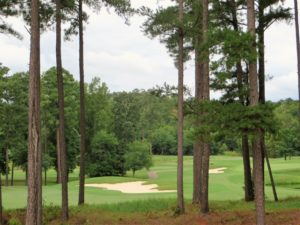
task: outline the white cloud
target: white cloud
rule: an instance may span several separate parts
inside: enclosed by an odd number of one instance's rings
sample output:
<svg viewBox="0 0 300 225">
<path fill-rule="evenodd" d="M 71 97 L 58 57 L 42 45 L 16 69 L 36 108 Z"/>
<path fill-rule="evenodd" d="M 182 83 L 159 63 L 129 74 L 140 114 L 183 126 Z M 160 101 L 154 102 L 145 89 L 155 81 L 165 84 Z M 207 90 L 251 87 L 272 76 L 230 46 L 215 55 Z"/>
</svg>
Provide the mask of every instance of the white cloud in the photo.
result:
<svg viewBox="0 0 300 225">
<path fill-rule="evenodd" d="M 297 99 L 298 97 L 298 81 L 296 72 L 295 71 L 283 76 L 279 76 L 275 77 L 266 83 L 266 98 L 273 101 L 283 99 L 290 98 Z"/>
<path fill-rule="evenodd" d="M 93 76 L 100 76 L 103 81 L 107 83 L 110 90 L 114 91 L 131 90 L 135 88 L 151 88 L 157 84 L 161 85 L 166 82 L 172 85 L 177 85 L 177 73 L 173 61 L 169 56 L 164 46 L 157 40 L 151 40 L 142 33 L 140 27 L 144 19 L 136 16 L 130 19 L 131 26 L 124 25 L 124 19 L 119 17 L 111 9 L 109 13 L 103 8 L 100 13 L 91 15 L 85 31 L 85 69 L 86 81 L 90 81 Z M 276 100 L 288 97 L 297 98 L 296 55 L 295 51 L 294 26 L 283 23 L 271 25 L 273 26 L 266 31 L 266 73 L 274 77 L 271 81 L 267 82 L 266 86 L 267 98 L 272 100 Z M 18 40 L 9 36 L 0 35 L 0 50 L 1 48 L 0 62 L 9 67 L 14 72 L 28 70 L 29 50 L 29 36 L 22 22 L 17 19 L 10 19 L 11 22 L 16 29 L 23 33 L 24 37 L 23 41 Z M 42 34 L 41 45 L 41 61 L 42 71 L 43 71 L 56 64 L 55 53 L 55 37 L 54 32 L 49 32 Z M 62 54 L 64 67 L 72 73 L 78 80 L 78 37 L 73 37 L 73 41 L 63 42 L 63 50 Z M 193 93 L 194 77 L 193 61 L 186 64 L 185 79 L 185 84 L 190 87 Z M 160 4 L 175 4 L 167 0 L 133 0 L 133 5 L 137 7 L 144 5 L 154 8 L 158 2 Z M 287 0 L 286 5 L 293 7 L 293 0 Z M 212 96 L 218 96 L 218 94 L 212 94 Z"/>
</svg>

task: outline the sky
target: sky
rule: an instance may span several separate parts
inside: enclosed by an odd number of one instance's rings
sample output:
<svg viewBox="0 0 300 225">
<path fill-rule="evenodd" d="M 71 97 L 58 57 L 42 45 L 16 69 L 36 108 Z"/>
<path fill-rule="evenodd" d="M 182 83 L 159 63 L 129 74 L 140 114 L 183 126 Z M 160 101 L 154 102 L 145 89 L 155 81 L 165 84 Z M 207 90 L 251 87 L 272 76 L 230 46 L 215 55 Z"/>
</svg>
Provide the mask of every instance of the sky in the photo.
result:
<svg viewBox="0 0 300 225">
<path fill-rule="evenodd" d="M 141 26 L 145 18 L 135 16 L 130 19 L 130 25 L 126 25 L 124 19 L 117 16 L 113 11 L 103 8 L 100 12 L 91 14 L 89 22 L 85 27 L 85 78 L 86 82 L 90 82 L 93 77 L 100 77 L 101 81 L 105 82 L 111 92 L 118 91 L 130 91 L 136 88 L 141 89 L 148 89 L 166 82 L 171 85 L 177 85 L 177 73 L 172 59 L 168 54 L 166 48 L 156 39 L 151 39 L 143 34 L 141 30 Z M 266 99 L 274 101 L 287 98 L 298 99 L 297 81 L 297 70 L 295 40 L 295 29 L 293 21 L 288 24 L 283 22 L 272 25 L 265 33 L 266 69 L 266 74 L 270 77 L 266 84 Z M 10 68 L 12 73 L 28 70 L 29 56 L 29 35 L 22 21 L 14 18 L 9 18 L 10 23 L 24 36 L 23 40 L 19 40 L 13 37 L 0 34 L 0 63 Z M 74 75 L 75 79 L 79 79 L 78 48 L 78 37 L 74 36 L 71 41 L 64 42 L 62 50 L 62 59 L 64 68 L 68 70 Z M 49 31 L 42 34 L 41 39 L 41 68 L 42 72 L 55 65 L 55 35 L 53 31 Z M 194 63 L 192 61 L 185 63 L 185 73 L 184 82 L 193 92 L 194 80 Z M 134 7 L 144 6 L 152 7 L 169 4 L 169 0 L 131 0 Z M 293 4 L 292 0 L 286 0 L 285 6 L 293 8 Z M 217 98 L 220 93 L 211 93 L 212 98 Z"/>
</svg>

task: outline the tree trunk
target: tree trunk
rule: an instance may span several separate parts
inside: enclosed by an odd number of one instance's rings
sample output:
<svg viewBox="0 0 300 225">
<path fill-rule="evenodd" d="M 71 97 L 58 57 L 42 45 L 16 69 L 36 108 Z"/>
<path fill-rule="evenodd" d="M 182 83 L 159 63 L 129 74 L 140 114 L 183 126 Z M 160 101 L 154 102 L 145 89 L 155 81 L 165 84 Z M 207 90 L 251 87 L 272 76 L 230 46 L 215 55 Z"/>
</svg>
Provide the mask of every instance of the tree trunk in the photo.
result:
<svg viewBox="0 0 300 225">
<path fill-rule="evenodd" d="M 264 13 L 264 9 L 260 3 L 258 9 L 259 13 L 259 17 L 258 34 L 258 59 L 259 67 L 258 71 L 259 91 L 259 103 L 264 104 L 265 104 L 265 54 L 264 49 L 265 51 L 264 42 L 264 30 L 263 23 Z M 263 176 L 263 187 L 265 187 L 265 182 L 264 161 L 265 157 L 264 153 L 265 151 L 264 147 L 265 147 L 264 131 L 262 129 L 261 136 L 261 146 L 262 162 L 263 172 L 262 170 Z M 265 189 L 264 192 L 265 194 Z"/>
<path fill-rule="evenodd" d="M 47 186 L 47 171 L 48 170 L 44 169 L 44 185 Z"/>
<path fill-rule="evenodd" d="M 204 213 L 208 213 L 209 211 L 208 193 L 209 191 L 208 187 L 209 183 L 209 164 L 210 150 L 209 143 L 202 142 L 203 149 L 202 158 L 202 163 L 201 168 L 202 166 L 201 179 L 202 177 L 201 184 L 201 198 L 200 204 L 201 212 Z M 209 100 L 210 98 L 209 87 L 209 53 L 207 48 L 203 53 L 204 53 L 201 57 L 203 68 L 203 73 L 201 83 L 202 81 L 201 88 L 202 86 L 201 95 L 201 99 L 204 100 Z M 208 0 L 199 0 L 202 5 L 202 37 L 203 43 L 207 43 L 208 23 L 208 19 L 209 14 L 208 7 Z"/>
<path fill-rule="evenodd" d="M 26 167 L 25 174 L 25 186 L 28 186 L 28 170 Z"/>
<path fill-rule="evenodd" d="M 183 51 L 183 31 L 181 26 L 179 30 L 178 49 L 179 47 L 178 58 L 178 109 L 177 120 L 178 144 L 178 150 L 178 157 L 177 180 L 177 212 L 180 214 L 184 213 L 185 209 L 184 208 L 184 204 L 183 181 L 183 82 L 184 70 Z M 179 14 L 179 21 L 183 22 L 183 0 L 178 0 Z"/>
<path fill-rule="evenodd" d="M 202 172 L 201 191 L 201 200 L 200 202 L 201 212 L 206 214 L 207 213 L 209 212 L 209 202 L 208 198 L 209 186 L 209 164 L 210 152 L 210 148 L 208 143 L 203 143 L 203 148 L 202 167 Z"/>
<path fill-rule="evenodd" d="M 244 176 L 245 194 L 245 201 L 253 201 L 254 199 L 254 195 L 253 184 L 251 174 L 251 168 L 250 159 L 249 148 L 248 137 L 245 133 L 242 137 L 242 148 L 243 158 L 244 172 Z"/>
<path fill-rule="evenodd" d="M 57 72 L 57 80 L 58 94 L 59 116 L 59 144 L 61 173 L 62 191 L 62 220 L 64 221 L 68 220 L 69 215 L 68 208 L 68 190 L 67 175 L 66 154 L 65 139 L 64 104 L 64 97 L 63 74 L 62 68 L 61 49 L 61 4 L 60 0 L 56 0 L 56 50 Z"/>
<path fill-rule="evenodd" d="M 261 225 L 265 224 L 264 196 L 263 189 L 264 191 L 263 182 L 263 167 L 262 162 L 261 143 L 260 139 L 261 135 L 261 132 L 259 128 L 257 128 L 253 140 L 253 162 L 254 166 L 253 170 L 254 174 L 255 199 L 256 213 L 256 224 Z M 250 107 L 258 105 L 258 91 L 257 78 L 258 80 L 257 73 L 257 67 L 256 60 L 254 60 L 249 62 L 249 76 L 250 98 Z M 252 50 L 253 54 L 256 53 L 255 38 L 255 19 L 254 0 L 247 0 L 247 20 L 248 32 L 252 35 L 254 39 L 254 43 L 252 45 Z"/>
<path fill-rule="evenodd" d="M 2 177 L 0 172 L 0 225 L 3 225 L 3 210 L 2 195 Z"/>
<path fill-rule="evenodd" d="M 60 143 L 59 139 L 60 139 L 59 131 L 59 127 L 57 128 L 56 137 L 56 142 L 57 158 L 57 168 L 56 172 L 57 172 L 56 182 L 57 184 L 61 184 L 61 159 L 60 154 L 61 156 L 59 144 Z"/>
<path fill-rule="evenodd" d="M 41 164 L 42 160 L 41 143 L 40 113 L 40 38 L 39 15 L 39 0 L 31 0 L 31 35 L 30 56 L 29 79 L 28 115 L 28 167 L 27 165 L 28 173 L 28 197 L 27 202 L 26 225 L 42 225 L 42 192 L 41 183 L 42 177 Z"/>
<path fill-rule="evenodd" d="M 84 195 L 85 173 L 85 150 L 86 146 L 85 141 L 85 125 L 86 127 L 85 118 L 85 103 L 84 82 L 84 57 L 83 28 L 82 7 L 82 0 L 79 0 L 79 55 L 80 85 L 80 174 L 79 195 L 79 199 L 78 204 L 84 204 Z"/>
<path fill-rule="evenodd" d="M 264 31 L 265 33 L 264 26 L 264 20 L 263 22 L 264 14 L 264 9 L 260 3 L 259 6 L 259 16 L 258 37 L 258 44 L 259 68 L 258 75 L 259 73 L 259 101 L 261 104 L 265 104 L 265 60 Z M 261 145 L 263 172 L 263 182 L 265 182 L 264 161 L 264 159 L 266 159 L 267 165 L 268 170 L 271 181 L 271 183 L 274 199 L 276 201 L 278 201 L 278 199 L 274 180 L 271 167 L 268 156 L 267 151 L 265 144 L 265 133 L 263 130 L 261 133 Z"/>
<path fill-rule="evenodd" d="M 12 161 L 11 175 L 11 186 L 14 186 L 14 162 Z"/>
<path fill-rule="evenodd" d="M 243 157 L 244 173 L 244 184 L 245 188 L 244 191 L 245 197 L 245 201 L 253 201 L 254 199 L 254 194 L 252 178 L 251 173 L 251 167 L 250 160 L 249 147 L 248 136 L 246 133 L 242 135 L 242 153 Z M 241 62 L 237 63 L 237 75 L 239 94 L 239 98 L 240 101 L 244 106 L 245 102 L 242 91 L 242 87 L 243 83 L 242 74 L 243 73 L 241 63 L 239 63 Z"/>
<path fill-rule="evenodd" d="M 201 184 L 202 158 L 202 153 L 203 151 L 201 147 L 201 141 L 197 139 L 194 143 L 193 168 L 193 204 L 200 204 L 201 197 Z M 202 38 L 200 33 L 196 39 L 195 44 L 195 98 L 197 101 L 201 101 L 201 86 L 202 82 L 201 81 L 202 69 L 203 67 L 200 60 L 200 56 L 199 49 Z M 199 120 L 196 117 L 196 126 L 200 126 Z"/>
<path fill-rule="evenodd" d="M 5 186 L 8 186 L 9 180 L 9 158 L 8 151 L 8 147 L 6 147 L 5 154 Z"/>
<path fill-rule="evenodd" d="M 299 30 L 299 26 L 298 9 L 298 5 L 297 0 L 294 0 L 295 19 L 295 23 L 296 41 L 296 46 L 297 58 L 297 62 L 298 84 L 298 88 L 299 106 L 299 123 L 300 121 L 300 45 Z"/>
<path fill-rule="evenodd" d="M 274 197 L 274 199 L 277 203 L 278 199 L 275 183 L 272 172 L 270 163 L 268 155 L 267 149 L 264 145 L 265 155 L 266 160 L 269 173 L 271 183 L 273 195 Z"/>
<path fill-rule="evenodd" d="M 195 141 L 194 146 L 193 165 L 193 201 L 192 199 L 193 204 L 200 204 L 201 198 L 200 200 L 201 192 L 201 173 L 202 167 L 201 169 L 202 161 L 202 155 L 201 146 L 199 141 Z"/>
</svg>

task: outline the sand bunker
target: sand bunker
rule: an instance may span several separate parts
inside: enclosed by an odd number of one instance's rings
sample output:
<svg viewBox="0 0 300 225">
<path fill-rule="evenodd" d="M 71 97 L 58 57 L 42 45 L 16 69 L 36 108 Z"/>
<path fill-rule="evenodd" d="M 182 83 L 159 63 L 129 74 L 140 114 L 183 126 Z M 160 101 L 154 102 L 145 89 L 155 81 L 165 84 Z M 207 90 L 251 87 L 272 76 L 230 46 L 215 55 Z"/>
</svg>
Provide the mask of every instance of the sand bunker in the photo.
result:
<svg viewBox="0 0 300 225">
<path fill-rule="evenodd" d="M 219 174 L 224 173 L 224 170 L 228 168 L 223 167 L 221 168 L 210 169 L 209 172 L 211 174 Z"/>
<path fill-rule="evenodd" d="M 89 187 L 104 188 L 110 190 L 119 191 L 123 193 L 129 193 L 133 194 L 142 193 L 159 193 L 176 192 L 176 190 L 158 190 L 158 185 L 156 184 L 143 184 L 147 182 L 143 181 L 137 181 L 135 182 L 128 182 L 112 184 L 102 183 L 104 184 L 85 184 L 85 186 Z"/>
<path fill-rule="evenodd" d="M 158 185 L 156 184 L 144 184 L 147 182 L 143 181 L 136 181 L 134 182 L 129 182 L 110 184 L 106 183 L 100 184 L 86 184 L 84 185 L 88 187 L 103 188 L 110 190 L 119 191 L 123 193 L 135 194 L 142 193 L 165 193 L 176 192 L 176 190 L 158 190 Z M 217 168 L 215 169 L 210 169 L 209 172 L 211 174 L 219 174 L 224 173 L 225 168 Z"/>
</svg>

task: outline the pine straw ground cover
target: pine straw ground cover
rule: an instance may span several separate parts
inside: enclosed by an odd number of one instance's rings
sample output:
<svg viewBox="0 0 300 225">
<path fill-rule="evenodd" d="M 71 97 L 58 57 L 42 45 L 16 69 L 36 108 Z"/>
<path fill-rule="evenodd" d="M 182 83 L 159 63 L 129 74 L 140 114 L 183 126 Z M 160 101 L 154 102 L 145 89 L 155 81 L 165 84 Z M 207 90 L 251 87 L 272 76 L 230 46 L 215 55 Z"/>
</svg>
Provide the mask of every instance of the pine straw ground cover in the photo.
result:
<svg viewBox="0 0 300 225">
<path fill-rule="evenodd" d="M 56 206 L 49 206 L 44 209 L 44 224 L 55 225 L 232 225 L 251 225 L 255 224 L 255 214 L 253 209 L 253 203 L 246 203 L 242 201 L 220 201 L 211 203 L 211 212 L 206 215 L 201 215 L 198 210 L 198 207 L 187 203 L 186 214 L 179 216 L 174 215 L 174 211 L 176 203 L 175 199 L 165 199 L 157 200 L 137 201 L 118 204 L 100 205 L 88 205 L 77 207 L 71 207 L 69 222 L 62 223 L 60 220 L 60 208 Z M 300 199 L 294 198 L 284 200 L 277 203 L 271 201 L 267 203 L 267 211 L 266 215 L 267 221 L 267 225 L 300 225 Z M 5 224 L 18 225 L 24 224 L 25 214 L 25 209 L 21 210 L 14 210 L 6 212 L 5 216 L 6 220 Z"/>
</svg>

